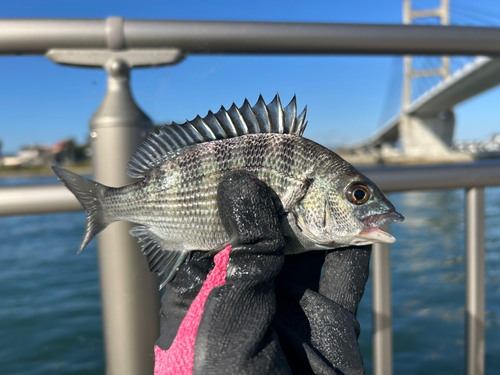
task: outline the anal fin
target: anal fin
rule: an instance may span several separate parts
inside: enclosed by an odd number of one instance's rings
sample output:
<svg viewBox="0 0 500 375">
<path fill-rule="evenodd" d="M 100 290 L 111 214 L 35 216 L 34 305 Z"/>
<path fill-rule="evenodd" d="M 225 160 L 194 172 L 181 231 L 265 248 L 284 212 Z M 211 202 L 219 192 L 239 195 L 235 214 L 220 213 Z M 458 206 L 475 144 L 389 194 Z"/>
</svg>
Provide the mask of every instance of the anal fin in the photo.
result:
<svg viewBox="0 0 500 375">
<path fill-rule="evenodd" d="M 130 231 L 131 235 L 138 238 L 142 248 L 142 252 L 146 255 L 150 271 L 158 274 L 161 277 L 160 290 L 169 282 L 173 279 L 179 267 L 186 259 L 190 251 L 180 250 L 167 250 L 161 238 L 154 233 L 150 228 L 143 226 L 135 226 Z"/>
</svg>

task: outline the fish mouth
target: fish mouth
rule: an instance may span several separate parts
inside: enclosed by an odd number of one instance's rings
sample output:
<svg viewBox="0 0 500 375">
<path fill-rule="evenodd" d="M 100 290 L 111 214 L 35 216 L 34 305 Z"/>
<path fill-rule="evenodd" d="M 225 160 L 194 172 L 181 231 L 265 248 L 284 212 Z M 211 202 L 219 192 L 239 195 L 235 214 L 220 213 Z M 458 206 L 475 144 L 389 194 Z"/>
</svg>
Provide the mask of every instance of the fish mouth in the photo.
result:
<svg viewBox="0 0 500 375">
<path fill-rule="evenodd" d="M 357 239 L 361 240 L 360 243 L 366 244 L 375 242 L 380 243 L 386 243 L 390 244 L 395 242 L 396 240 L 393 236 L 386 232 L 380 229 L 380 225 L 386 225 L 395 222 L 404 220 L 404 216 L 395 211 L 387 213 L 375 215 L 371 215 L 365 218 L 364 220 L 366 227 L 358 234 Z"/>
<path fill-rule="evenodd" d="M 391 212 L 385 213 L 384 214 L 372 215 L 369 216 L 364 219 L 365 224 L 370 227 L 378 227 L 395 222 L 400 222 L 404 220 L 404 216 L 399 213 L 395 211 Z"/>
</svg>

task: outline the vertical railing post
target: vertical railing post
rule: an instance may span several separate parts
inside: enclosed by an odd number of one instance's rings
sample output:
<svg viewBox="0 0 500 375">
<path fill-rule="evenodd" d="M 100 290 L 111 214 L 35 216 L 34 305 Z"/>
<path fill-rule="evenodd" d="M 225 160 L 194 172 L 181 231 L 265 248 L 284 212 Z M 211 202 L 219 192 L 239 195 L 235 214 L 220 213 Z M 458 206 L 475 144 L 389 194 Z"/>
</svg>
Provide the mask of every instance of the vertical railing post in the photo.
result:
<svg viewBox="0 0 500 375">
<path fill-rule="evenodd" d="M 113 224 L 98 236 L 100 274 L 106 362 L 106 375 L 129 375 L 152 374 L 154 367 L 154 343 L 159 335 L 159 298 L 157 277 L 150 274 L 145 257 L 141 253 L 139 245 L 130 236 L 128 232 L 132 225 L 126 222 L 119 222 Z M 142 142 L 146 134 L 153 129 L 153 123 L 136 105 L 131 94 L 129 84 L 129 67 L 125 61 L 118 59 L 111 59 L 106 66 L 108 74 L 108 90 L 102 103 L 90 121 L 93 157 L 93 167 L 95 180 L 110 186 L 122 186 L 133 182 L 125 173 L 126 164 L 135 150 Z"/>
<path fill-rule="evenodd" d="M 373 355 L 373 375 L 393 375 L 393 353 L 392 330 L 391 277 L 390 260 L 390 244 L 385 244 L 377 243 L 373 245 L 372 260 L 372 303 L 373 325 L 372 347 Z M 382 229 L 388 231 L 390 226 L 383 226 Z"/>
<path fill-rule="evenodd" d="M 466 190 L 466 205 L 465 209 L 466 215 L 466 375 L 483 375 L 485 362 L 485 193 L 484 188 L 472 188 Z"/>
<path fill-rule="evenodd" d="M 140 251 L 140 247 L 128 232 L 133 225 L 124 221 L 112 224 L 98 236 L 99 260 L 106 367 L 106 375 L 135 375 L 152 374 L 154 369 L 154 343 L 159 336 L 159 297 L 157 276 L 150 274 L 146 259 Z M 95 180 L 110 186 L 121 186 L 129 184 L 133 181 L 124 172 L 129 159 L 148 133 L 154 129 L 153 122 L 137 107 L 130 90 L 130 70 L 134 67 L 154 66 L 175 64 L 183 59 L 184 55 L 181 50 L 164 48 L 149 50 L 145 49 L 135 50 L 126 48 L 123 18 L 111 17 L 106 20 L 107 49 L 96 50 L 86 49 L 50 49 L 45 56 L 55 63 L 74 66 L 93 67 L 104 67 L 108 73 L 107 95 L 89 122 L 93 155 L 92 160 Z"/>
</svg>

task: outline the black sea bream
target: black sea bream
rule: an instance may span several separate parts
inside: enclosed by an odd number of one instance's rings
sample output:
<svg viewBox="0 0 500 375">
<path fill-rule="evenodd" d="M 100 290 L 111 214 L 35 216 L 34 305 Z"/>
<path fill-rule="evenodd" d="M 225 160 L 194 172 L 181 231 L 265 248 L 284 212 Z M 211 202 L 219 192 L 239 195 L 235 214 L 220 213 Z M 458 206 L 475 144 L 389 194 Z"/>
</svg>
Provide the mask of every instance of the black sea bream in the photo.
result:
<svg viewBox="0 0 500 375">
<path fill-rule="evenodd" d="M 158 134 L 151 133 L 129 161 L 126 171 L 129 177 L 141 179 L 130 185 L 119 188 L 107 187 L 55 166 L 54 171 L 60 179 L 75 195 L 87 212 L 87 223 L 80 251 L 91 241 L 93 237 L 114 221 L 124 220 L 140 224 L 130 231 L 132 235 L 138 237 L 148 261 L 150 270 L 162 276 L 162 286 L 173 278 L 178 268 L 192 250 L 216 251 L 230 242 L 230 236 L 224 229 L 218 214 L 216 198 L 218 183 L 226 172 L 241 169 L 247 170 L 269 186 L 275 199 L 276 206 L 281 215 L 282 227 L 287 244 L 285 253 L 296 253 L 380 242 L 391 243 L 396 241 L 391 235 L 379 229 L 380 225 L 403 220 L 403 216 L 399 214 L 377 186 L 334 152 L 302 136 L 306 126 L 305 119 L 306 110 L 297 116 L 295 97 L 284 110 L 277 95 L 267 106 L 261 96 L 253 108 L 247 101 L 238 109 L 234 103 L 228 111 L 222 107 L 215 115 L 211 112 L 204 118 L 198 117 L 183 124 L 165 125 Z"/>
</svg>

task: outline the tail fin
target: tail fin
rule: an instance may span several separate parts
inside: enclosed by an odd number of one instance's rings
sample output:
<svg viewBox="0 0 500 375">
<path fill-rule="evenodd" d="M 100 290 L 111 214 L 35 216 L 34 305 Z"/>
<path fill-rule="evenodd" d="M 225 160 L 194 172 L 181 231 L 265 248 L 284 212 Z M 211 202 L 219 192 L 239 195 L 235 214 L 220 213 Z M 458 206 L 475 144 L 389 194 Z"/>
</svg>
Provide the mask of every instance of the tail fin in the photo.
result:
<svg viewBox="0 0 500 375">
<path fill-rule="evenodd" d="M 55 166 L 51 167 L 59 179 L 75 196 L 86 211 L 87 217 L 86 226 L 83 239 L 78 252 L 79 254 L 94 237 L 109 225 L 112 221 L 106 218 L 101 199 L 108 188 L 103 185 L 85 178 L 68 170 Z"/>
</svg>

